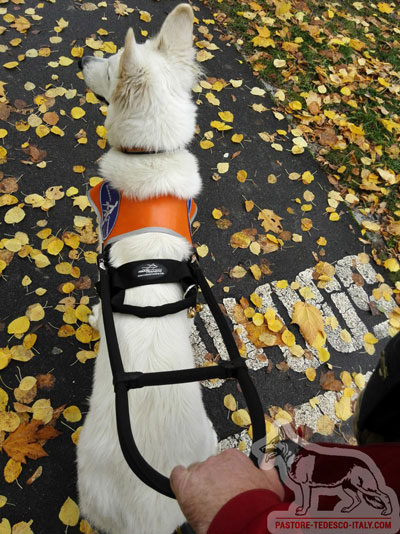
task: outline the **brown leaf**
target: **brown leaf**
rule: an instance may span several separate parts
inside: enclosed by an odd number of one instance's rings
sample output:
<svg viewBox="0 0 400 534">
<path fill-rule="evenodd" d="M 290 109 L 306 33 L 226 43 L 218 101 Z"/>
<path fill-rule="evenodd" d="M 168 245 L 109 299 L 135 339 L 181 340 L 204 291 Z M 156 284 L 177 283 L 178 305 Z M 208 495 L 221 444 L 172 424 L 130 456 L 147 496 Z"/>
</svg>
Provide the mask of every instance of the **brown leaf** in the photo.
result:
<svg viewBox="0 0 400 534">
<path fill-rule="evenodd" d="M 339 380 L 335 379 L 334 373 L 333 371 L 329 371 L 325 373 L 321 372 L 320 379 L 320 385 L 324 390 L 331 391 L 341 391 L 343 388 L 343 383 Z"/>
<path fill-rule="evenodd" d="M 323 146 L 333 146 L 338 142 L 338 138 L 335 131 L 332 127 L 327 126 L 324 129 L 320 129 L 316 132 L 319 140 L 319 143 Z"/>
<path fill-rule="evenodd" d="M 26 457 L 33 459 L 37 459 L 48 455 L 39 442 L 39 440 L 43 440 L 52 439 L 60 435 L 60 432 L 52 427 L 46 426 L 40 429 L 39 429 L 43 424 L 41 421 L 33 419 L 28 423 L 22 422 L 16 430 L 9 435 L 3 444 L 3 449 L 10 458 L 17 462 L 26 463 Z"/>
<path fill-rule="evenodd" d="M 11 177 L 10 177 L 3 179 L 0 183 L 0 193 L 4 193 L 9 194 L 18 191 L 18 185 L 17 178 Z"/>
<path fill-rule="evenodd" d="M 271 231 L 278 234 L 283 231 L 282 224 L 279 222 L 283 219 L 277 215 L 271 210 L 267 209 L 264 209 L 259 213 L 258 220 L 262 220 L 261 224 L 266 232 Z"/>
<path fill-rule="evenodd" d="M 4 261 L 8 266 L 11 262 L 14 256 L 14 253 L 10 251 L 4 250 L 0 250 L 0 260 Z"/>
<path fill-rule="evenodd" d="M 90 289 L 92 286 L 92 282 L 89 276 L 85 275 L 85 276 L 79 278 L 75 283 L 75 288 L 79 290 L 86 289 Z"/>
<path fill-rule="evenodd" d="M 10 106 L 4 103 L 0 103 L 0 120 L 6 121 L 7 123 L 11 110 Z"/>
<path fill-rule="evenodd" d="M 361 274 L 357 273 L 353 273 L 352 276 L 352 278 L 354 282 L 358 287 L 362 287 L 364 284 L 364 279 Z"/>
<path fill-rule="evenodd" d="M 285 360 L 282 361 L 276 364 L 276 367 L 279 371 L 284 372 L 285 372 L 289 370 L 289 367 Z"/>
<path fill-rule="evenodd" d="M 27 485 L 30 485 L 38 479 L 41 475 L 43 471 L 43 467 L 41 466 L 39 466 L 32 475 L 26 482 Z"/>
<path fill-rule="evenodd" d="M 55 376 L 50 373 L 46 373 L 48 374 L 40 374 L 36 376 L 37 382 L 37 386 L 39 389 L 43 389 L 48 390 L 52 389 L 54 385 L 56 380 Z"/>
<path fill-rule="evenodd" d="M 52 126 L 56 125 L 59 121 L 59 117 L 57 113 L 53 111 L 54 112 L 46 112 L 43 116 L 43 121 Z"/>
</svg>

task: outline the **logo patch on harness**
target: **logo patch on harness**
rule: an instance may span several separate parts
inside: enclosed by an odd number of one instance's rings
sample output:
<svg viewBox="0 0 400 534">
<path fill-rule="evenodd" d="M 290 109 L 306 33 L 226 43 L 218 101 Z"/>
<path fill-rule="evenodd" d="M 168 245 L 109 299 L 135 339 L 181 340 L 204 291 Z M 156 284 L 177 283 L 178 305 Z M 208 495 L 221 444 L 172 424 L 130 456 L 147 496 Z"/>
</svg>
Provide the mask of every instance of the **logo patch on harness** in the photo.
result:
<svg viewBox="0 0 400 534">
<path fill-rule="evenodd" d="M 168 272 L 168 270 L 164 265 L 152 262 L 153 263 L 144 263 L 139 265 L 134 269 L 133 274 L 135 278 L 149 280 L 154 280 L 165 277 Z"/>
<path fill-rule="evenodd" d="M 120 192 L 112 187 L 108 182 L 103 182 L 100 192 L 101 223 L 101 230 L 103 241 L 105 241 L 111 233 L 116 223 L 120 206 Z"/>
</svg>

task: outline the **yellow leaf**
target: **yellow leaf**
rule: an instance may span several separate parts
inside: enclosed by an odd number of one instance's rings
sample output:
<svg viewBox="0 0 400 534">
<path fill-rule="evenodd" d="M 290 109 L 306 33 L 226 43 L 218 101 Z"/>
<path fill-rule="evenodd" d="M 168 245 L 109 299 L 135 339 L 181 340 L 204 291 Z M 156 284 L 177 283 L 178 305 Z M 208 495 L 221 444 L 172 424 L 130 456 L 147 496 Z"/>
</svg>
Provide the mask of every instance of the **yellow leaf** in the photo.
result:
<svg viewBox="0 0 400 534">
<path fill-rule="evenodd" d="M 242 183 L 244 183 L 247 178 L 247 171 L 243 170 L 239 170 L 237 173 L 237 180 Z"/>
<path fill-rule="evenodd" d="M 358 373 L 354 375 L 354 382 L 357 387 L 361 390 L 364 388 L 365 384 L 365 378 L 363 374 L 362 373 Z"/>
<path fill-rule="evenodd" d="M 6 213 L 4 217 L 4 221 L 8 224 L 15 224 L 20 222 L 24 219 L 26 214 L 22 208 L 18 206 L 14 206 L 14 207 L 9 209 Z"/>
<path fill-rule="evenodd" d="M 231 139 L 233 143 L 241 143 L 241 142 L 243 139 L 243 135 L 241 134 L 234 134 Z"/>
<path fill-rule="evenodd" d="M 93 251 L 85 251 L 84 254 L 85 261 L 90 264 L 96 264 L 97 262 L 97 253 Z"/>
<path fill-rule="evenodd" d="M 79 304 L 75 310 L 76 316 L 81 322 L 87 323 L 89 315 L 92 313 L 91 309 L 87 306 L 83 304 Z"/>
<path fill-rule="evenodd" d="M 197 254 L 201 257 L 206 257 L 209 251 L 208 246 L 205 244 L 198 246 L 196 250 Z"/>
<path fill-rule="evenodd" d="M 229 163 L 225 162 L 221 162 L 217 164 L 217 171 L 221 174 L 222 174 L 226 173 L 229 169 Z"/>
<path fill-rule="evenodd" d="M 59 518 L 64 525 L 70 526 L 74 526 L 78 524 L 80 514 L 78 505 L 69 497 L 68 497 L 62 506 L 59 513 Z"/>
<path fill-rule="evenodd" d="M 219 131 L 224 131 L 231 130 L 232 128 L 232 126 L 228 125 L 223 122 L 214 120 L 215 121 L 211 121 L 210 126 L 218 130 Z"/>
<path fill-rule="evenodd" d="M 204 140 L 200 141 L 200 147 L 204 150 L 206 150 L 211 148 L 215 145 L 214 144 L 212 141 L 208 140 Z"/>
<path fill-rule="evenodd" d="M 41 124 L 35 130 L 38 137 L 42 138 L 46 136 L 50 133 L 50 129 L 46 126 L 47 125 Z"/>
<path fill-rule="evenodd" d="M 345 387 L 349 387 L 350 386 L 352 382 L 352 378 L 349 372 L 347 371 L 342 371 L 340 374 L 340 378 L 342 381 Z"/>
<path fill-rule="evenodd" d="M 79 58 L 83 57 L 84 53 L 84 49 L 85 48 L 81 47 L 74 46 L 71 50 L 71 55 L 76 58 Z"/>
<path fill-rule="evenodd" d="M 92 341 L 93 335 L 93 331 L 92 327 L 88 324 L 83 324 L 76 330 L 75 335 L 76 339 L 82 343 L 89 343 Z"/>
<path fill-rule="evenodd" d="M 20 462 L 16 462 L 11 457 L 6 464 L 4 470 L 4 476 L 5 480 L 7 483 L 11 483 L 15 481 L 18 477 L 22 471 L 22 466 Z"/>
<path fill-rule="evenodd" d="M 259 280 L 261 278 L 262 272 L 259 266 L 255 264 L 250 266 L 250 270 L 253 276 L 256 280 Z"/>
<path fill-rule="evenodd" d="M 330 358 L 330 354 L 328 350 L 324 347 L 320 347 L 319 349 L 318 347 L 318 357 L 321 362 L 322 363 L 323 363 L 327 362 Z"/>
<path fill-rule="evenodd" d="M 61 262 L 55 266 L 55 268 L 58 273 L 67 275 L 71 273 L 72 269 L 72 265 L 66 262 Z"/>
<path fill-rule="evenodd" d="M 12 62 L 8 62 L 4 64 L 3 63 L 3 67 L 7 69 L 12 69 L 18 66 L 19 64 L 19 62 L 17 61 L 10 61 Z"/>
<path fill-rule="evenodd" d="M 250 200 L 246 200 L 245 202 L 245 206 L 246 212 L 250 212 L 253 208 L 254 206 L 254 202 Z"/>
<path fill-rule="evenodd" d="M 350 343 L 351 341 L 351 336 L 349 332 L 347 330 L 343 329 L 342 331 L 341 329 L 340 335 L 341 339 L 347 343 Z"/>
<path fill-rule="evenodd" d="M 309 367 L 305 370 L 305 374 L 309 381 L 314 381 L 316 377 L 316 372 L 315 368 L 311 367 Z"/>
<path fill-rule="evenodd" d="M 393 272 L 397 272 L 400 270 L 400 266 L 399 263 L 396 258 L 390 258 L 384 261 L 384 267 L 390 271 Z"/>
<path fill-rule="evenodd" d="M 76 430 L 76 431 L 71 434 L 71 438 L 74 444 L 77 445 L 79 440 L 80 433 L 82 428 L 82 426 L 79 426 Z M 80 532 L 91 534 L 95 534 L 89 525 L 89 528 L 82 529 L 82 522 L 86 520 L 82 520 L 80 526 Z"/>
<path fill-rule="evenodd" d="M 36 267 L 38 267 L 41 269 L 50 265 L 50 261 L 48 257 L 43 254 L 37 254 L 34 259 Z"/>
<path fill-rule="evenodd" d="M 219 209 L 215 208 L 214 208 L 212 212 L 212 214 L 213 218 L 217 220 L 221 218 L 223 215 L 221 211 Z"/>
<path fill-rule="evenodd" d="M 284 425 L 288 423 L 291 423 L 293 420 L 292 416 L 285 410 L 281 409 L 279 409 L 274 418 L 276 422 L 280 424 L 280 425 Z"/>
<path fill-rule="evenodd" d="M 62 288 L 62 292 L 67 294 L 73 292 L 75 288 L 75 286 L 72 282 L 68 282 L 64 284 L 63 284 Z"/>
<path fill-rule="evenodd" d="M 75 406 L 76 405 L 71 405 L 63 410 L 62 414 L 66 421 L 71 422 L 77 422 L 81 420 L 82 419 L 82 415 L 80 410 L 79 407 Z"/>
<path fill-rule="evenodd" d="M 249 415 L 247 411 L 243 409 L 241 409 L 232 413 L 232 421 L 237 425 L 243 427 L 249 426 L 251 424 L 251 420 Z"/>
<path fill-rule="evenodd" d="M 394 8 L 389 5 L 388 3 L 384 2 L 378 2 L 378 8 L 380 12 L 389 14 L 393 13 L 394 9 Z"/>
<path fill-rule="evenodd" d="M 369 355 L 374 355 L 375 353 L 375 348 L 373 344 L 368 343 L 364 342 L 364 347 L 366 351 Z"/>
<path fill-rule="evenodd" d="M 8 395 L 4 389 L 0 388 L 0 411 L 4 411 L 8 403 Z"/>
<path fill-rule="evenodd" d="M 72 118 L 77 119 L 79 119 L 85 116 L 86 112 L 80 107 L 73 107 L 71 111 L 71 114 Z"/>
<path fill-rule="evenodd" d="M 363 338 L 365 342 L 370 344 L 374 344 L 378 343 L 378 339 L 371 333 L 367 332 L 363 337 Z"/>
<path fill-rule="evenodd" d="M 73 166 L 73 172 L 78 173 L 83 173 L 85 170 L 85 166 L 81 165 L 77 165 Z"/>
<path fill-rule="evenodd" d="M 91 187 L 95 187 L 97 185 L 104 180 L 100 177 L 94 176 L 89 179 L 89 183 Z"/>
<path fill-rule="evenodd" d="M 256 307 L 261 308 L 262 304 L 262 299 L 258 294 L 254 293 L 253 292 L 250 296 L 250 299 L 251 301 Z"/>
<path fill-rule="evenodd" d="M 340 400 L 339 401 L 335 401 L 335 414 L 337 418 L 344 421 L 348 419 L 352 416 L 351 405 L 351 401 L 350 397 L 348 397 L 342 396 Z"/>
<path fill-rule="evenodd" d="M 10 334 L 22 334 L 26 332 L 29 328 L 30 326 L 30 322 L 27 316 L 22 316 L 13 320 L 8 326 L 7 332 Z"/>
<path fill-rule="evenodd" d="M 229 410 L 233 412 L 236 411 L 237 407 L 237 403 L 232 394 L 226 394 L 224 398 L 224 406 Z"/>
<path fill-rule="evenodd" d="M 273 64 L 276 68 L 282 68 L 286 66 L 286 61 L 282 59 L 274 59 Z"/>
<path fill-rule="evenodd" d="M 26 311 L 26 315 L 29 319 L 31 321 L 36 322 L 34 321 L 39 321 L 43 319 L 45 315 L 45 311 L 40 303 L 36 303 L 29 306 Z"/>
<path fill-rule="evenodd" d="M 320 310 L 311 304 L 305 303 L 299 301 L 294 304 L 294 311 L 292 319 L 292 323 L 298 324 L 300 328 L 301 333 L 308 343 L 315 348 L 320 348 L 323 344 L 323 342 L 326 338 L 322 316 Z"/>
<path fill-rule="evenodd" d="M 257 326 L 261 326 L 264 322 L 264 318 L 263 314 L 259 313 L 255 313 L 252 318 L 253 323 Z"/>
<path fill-rule="evenodd" d="M 74 61 L 74 60 L 65 56 L 61 56 L 59 59 L 59 64 L 62 66 L 68 66 L 75 62 Z"/>
<path fill-rule="evenodd" d="M 10 432 L 14 432 L 18 427 L 20 424 L 20 419 L 17 413 L 9 411 L 4 411 L 0 412 L 0 431 Z"/>
<path fill-rule="evenodd" d="M 62 338 L 69 337 L 73 336 L 75 334 L 75 330 L 71 325 L 67 324 L 63 325 L 62 325 L 58 331 L 57 335 Z"/>
<path fill-rule="evenodd" d="M 52 255 L 57 255 L 60 253 L 64 246 L 64 242 L 60 239 L 58 238 L 54 238 L 49 244 L 47 248 L 47 252 Z"/>
<path fill-rule="evenodd" d="M 51 406 L 49 399 L 39 399 L 32 405 L 33 413 L 32 418 L 38 420 L 43 421 L 44 424 L 47 424 L 52 419 L 54 410 Z"/>
<path fill-rule="evenodd" d="M 29 522 L 22 521 L 13 525 L 12 530 L 12 534 L 33 534 L 33 532 L 30 527 L 33 522 L 32 518 Z"/>
<path fill-rule="evenodd" d="M 291 347 L 295 345 L 295 337 L 293 333 L 286 329 L 283 333 L 281 337 L 282 337 L 282 341 L 289 347 Z"/>
<path fill-rule="evenodd" d="M 335 424 L 333 420 L 327 415 L 323 415 L 317 420 L 316 431 L 319 433 L 326 436 L 331 435 L 332 435 L 334 430 Z"/>
<path fill-rule="evenodd" d="M 106 41 L 108 42 L 104 42 L 101 48 L 101 50 L 109 54 L 114 54 L 117 52 L 117 48 L 116 44 L 111 41 Z"/>
<path fill-rule="evenodd" d="M 222 111 L 224 112 L 219 112 L 218 114 L 222 121 L 229 122 L 233 122 L 234 116 L 230 111 Z"/>
<path fill-rule="evenodd" d="M 278 282 L 277 280 L 276 287 L 279 289 L 285 289 L 288 285 L 288 281 L 286 280 L 279 280 Z"/>
<path fill-rule="evenodd" d="M 314 177 L 310 171 L 304 171 L 301 177 L 303 182 L 303 183 L 307 185 L 311 183 L 314 179 Z"/>
</svg>

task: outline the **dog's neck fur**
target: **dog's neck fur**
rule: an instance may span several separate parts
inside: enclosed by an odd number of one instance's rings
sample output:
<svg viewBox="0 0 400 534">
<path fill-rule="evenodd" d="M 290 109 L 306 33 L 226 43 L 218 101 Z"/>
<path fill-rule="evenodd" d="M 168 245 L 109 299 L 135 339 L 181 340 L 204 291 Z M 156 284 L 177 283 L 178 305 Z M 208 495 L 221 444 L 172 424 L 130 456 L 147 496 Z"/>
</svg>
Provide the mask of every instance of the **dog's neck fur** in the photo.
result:
<svg viewBox="0 0 400 534">
<path fill-rule="evenodd" d="M 197 161 L 194 155 L 185 149 L 157 154 L 126 154 L 112 147 L 101 159 L 99 165 L 101 176 L 126 195 L 140 200 L 157 196 L 172 195 L 181 198 L 191 198 L 197 196 L 201 189 L 201 180 Z"/>
</svg>

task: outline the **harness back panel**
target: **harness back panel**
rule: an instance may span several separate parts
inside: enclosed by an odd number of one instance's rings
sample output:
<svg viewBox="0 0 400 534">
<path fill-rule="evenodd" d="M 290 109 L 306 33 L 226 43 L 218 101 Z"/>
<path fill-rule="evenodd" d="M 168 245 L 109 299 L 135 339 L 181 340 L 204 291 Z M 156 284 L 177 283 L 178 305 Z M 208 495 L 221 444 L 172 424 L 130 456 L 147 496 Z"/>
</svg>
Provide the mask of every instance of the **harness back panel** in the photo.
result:
<svg viewBox="0 0 400 534">
<path fill-rule="evenodd" d="M 128 236 L 150 232 L 160 232 L 183 237 L 192 245 L 191 224 L 195 218 L 197 211 L 197 206 L 193 200 L 182 199 L 169 195 L 140 200 L 123 195 L 120 191 L 112 187 L 110 183 L 103 180 L 89 191 L 89 200 L 99 219 L 103 247 Z"/>
</svg>

